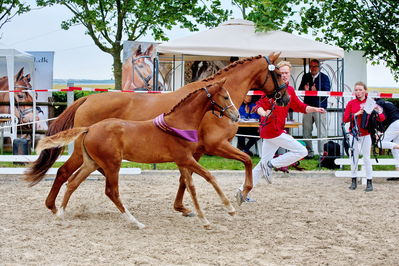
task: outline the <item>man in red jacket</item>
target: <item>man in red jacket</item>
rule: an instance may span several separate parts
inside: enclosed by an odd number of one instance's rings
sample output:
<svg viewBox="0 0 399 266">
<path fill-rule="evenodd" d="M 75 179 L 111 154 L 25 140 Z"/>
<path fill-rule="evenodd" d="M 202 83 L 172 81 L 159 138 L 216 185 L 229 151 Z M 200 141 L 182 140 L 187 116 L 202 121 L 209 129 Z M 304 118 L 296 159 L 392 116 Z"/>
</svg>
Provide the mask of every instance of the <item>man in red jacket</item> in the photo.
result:
<svg viewBox="0 0 399 266">
<path fill-rule="evenodd" d="M 281 61 L 277 66 L 279 69 L 283 79 L 287 84 L 287 91 L 290 96 L 290 101 L 287 106 L 277 106 L 274 99 L 270 99 L 264 96 L 256 103 L 255 111 L 260 115 L 260 137 L 263 138 L 261 160 L 253 170 L 253 188 L 257 185 L 261 177 L 265 178 L 268 183 L 272 183 L 271 173 L 273 168 L 278 168 L 287 166 L 305 157 L 308 153 L 307 149 L 290 135 L 285 132 L 285 123 L 289 108 L 296 112 L 307 113 L 317 112 L 322 113 L 326 113 L 325 108 L 313 107 L 305 104 L 295 94 L 294 88 L 288 85 L 290 76 L 291 64 L 286 61 Z M 242 198 L 243 184 L 236 193 L 236 198 L 239 205 L 244 201 L 248 202 L 255 201 L 248 197 L 245 200 Z M 279 147 L 289 150 L 288 152 L 280 156 L 273 158 Z"/>
</svg>

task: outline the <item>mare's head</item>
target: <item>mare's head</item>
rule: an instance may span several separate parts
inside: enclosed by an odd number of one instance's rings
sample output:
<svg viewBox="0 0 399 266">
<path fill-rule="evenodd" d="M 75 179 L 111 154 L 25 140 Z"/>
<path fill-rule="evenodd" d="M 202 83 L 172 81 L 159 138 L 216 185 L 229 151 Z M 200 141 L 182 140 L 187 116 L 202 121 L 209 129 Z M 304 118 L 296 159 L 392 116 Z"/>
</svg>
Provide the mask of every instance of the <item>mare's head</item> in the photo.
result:
<svg viewBox="0 0 399 266">
<path fill-rule="evenodd" d="M 32 89 L 32 85 L 30 84 L 31 78 L 30 74 L 28 74 L 24 76 L 23 69 L 22 67 L 21 70 L 16 74 L 15 79 L 15 94 L 14 92 L 16 102 L 33 102 L 33 97 L 35 97 L 33 92 L 23 91 L 24 90 L 30 90 Z"/>
<path fill-rule="evenodd" d="M 154 48 L 155 47 L 152 44 L 143 52 L 140 44 L 132 53 L 132 56 L 130 57 L 124 62 L 122 72 L 123 70 L 123 79 L 122 90 L 137 90 L 152 91 L 154 82 L 154 65 L 152 60 L 152 56 Z M 162 80 L 158 80 L 158 86 L 160 90 L 164 90 Z"/>
<path fill-rule="evenodd" d="M 24 68 L 22 67 L 15 76 L 14 79 L 14 95 L 15 101 L 17 106 L 19 102 L 33 102 L 33 92 L 23 91 L 24 90 L 30 90 L 32 89 L 32 85 L 30 84 L 31 78 L 30 74 L 24 75 Z M 0 78 L 0 90 L 3 91 L 8 91 L 9 89 L 8 82 L 8 78 L 9 77 L 5 76 Z M 0 93 L 0 101 L 7 102 L 9 102 L 9 93 Z"/>
<path fill-rule="evenodd" d="M 223 86 L 226 80 L 222 79 L 203 88 L 207 94 L 208 97 L 212 104 L 212 113 L 219 117 L 219 118 L 225 115 L 230 118 L 233 122 L 237 122 L 239 119 L 239 112 L 235 106 L 232 102 L 229 94 L 227 90 Z M 220 114 L 216 114 L 217 111 Z"/>
<path fill-rule="evenodd" d="M 276 104 L 279 106 L 285 106 L 289 104 L 290 97 L 287 91 L 287 87 L 286 83 L 282 80 L 280 71 L 275 65 L 277 60 L 281 53 L 272 53 L 268 56 L 264 56 L 263 59 L 266 64 L 266 68 L 264 73 L 263 82 L 262 79 L 258 79 L 263 83 L 259 84 L 259 89 L 263 90 L 268 98 L 274 99 Z"/>
</svg>

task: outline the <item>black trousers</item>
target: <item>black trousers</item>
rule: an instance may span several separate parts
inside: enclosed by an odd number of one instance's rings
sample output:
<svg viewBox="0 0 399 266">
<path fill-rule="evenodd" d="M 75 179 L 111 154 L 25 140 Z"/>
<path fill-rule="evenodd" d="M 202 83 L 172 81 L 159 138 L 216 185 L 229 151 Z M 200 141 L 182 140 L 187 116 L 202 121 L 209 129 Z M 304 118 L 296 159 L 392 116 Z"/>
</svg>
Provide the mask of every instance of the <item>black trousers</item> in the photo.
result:
<svg viewBox="0 0 399 266">
<path fill-rule="evenodd" d="M 253 145 L 255 145 L 259 139 L 259 137 L 247 137 L 237 136 L 237 148 L 244 151 L 249 151 Z M 259 128 L 251 127 L 240 127 L 237 132 L 237 134 L 259 136 Z"/>
</svg>

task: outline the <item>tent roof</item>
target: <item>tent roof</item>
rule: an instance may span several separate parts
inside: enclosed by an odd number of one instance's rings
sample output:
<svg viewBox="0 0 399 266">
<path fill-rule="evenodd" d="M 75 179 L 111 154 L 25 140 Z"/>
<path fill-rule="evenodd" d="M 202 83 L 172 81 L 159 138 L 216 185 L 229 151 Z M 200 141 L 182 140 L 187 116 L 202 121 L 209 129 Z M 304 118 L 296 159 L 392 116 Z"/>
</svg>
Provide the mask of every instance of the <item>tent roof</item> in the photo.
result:
<svg viewBox="0 0 399 266">
<path fill-rule="evenodd" d="M 25 52 L 17 50 L 17 49 L 5 47 L 2 45 L 0 45 L 0 56 L 12 56 L 18 61 L 27 61 L 29 62 L 34 61 L 34 56 Z"/>
<path fill-rule="evenodd" d="M 344 52 L 342 48 L 322 43 L 281 31 L 255 32 L 255 25 L 251 21 L 235 19 L 225 22 L 214 28 L 194 34 L 188 37 L 180 38 L 161 44 L 157 47 L 157 51 L 161 54 L 168 55 L 183 55 L 227 57 L 233 56 L 242 57 L 256 56 L 260 54 L 267 55 L 273 52 L 282 52 L 280 57 L 293 58 L 314 58 L 323 59 L 344 58 Z"/>
</svg>

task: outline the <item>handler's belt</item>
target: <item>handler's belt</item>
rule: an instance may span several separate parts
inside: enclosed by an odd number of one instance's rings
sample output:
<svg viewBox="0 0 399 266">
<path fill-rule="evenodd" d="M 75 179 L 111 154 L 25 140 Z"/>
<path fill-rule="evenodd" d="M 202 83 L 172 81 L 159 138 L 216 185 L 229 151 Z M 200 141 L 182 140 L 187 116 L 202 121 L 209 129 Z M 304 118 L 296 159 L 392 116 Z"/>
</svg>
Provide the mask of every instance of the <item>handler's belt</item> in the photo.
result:
<svg viewBox="0 0 399 266">
<path fill-rule="evenodd" d="M 164 118 L 164 114 L 162 114 L 153 119 L 153 124 L 161 130 L 171 135 L 181 138 L 190 142 L 198 142 L 198 131 L 196 130 L 184 130 L 171 127 L 167 124 Z"/>
</svg>

